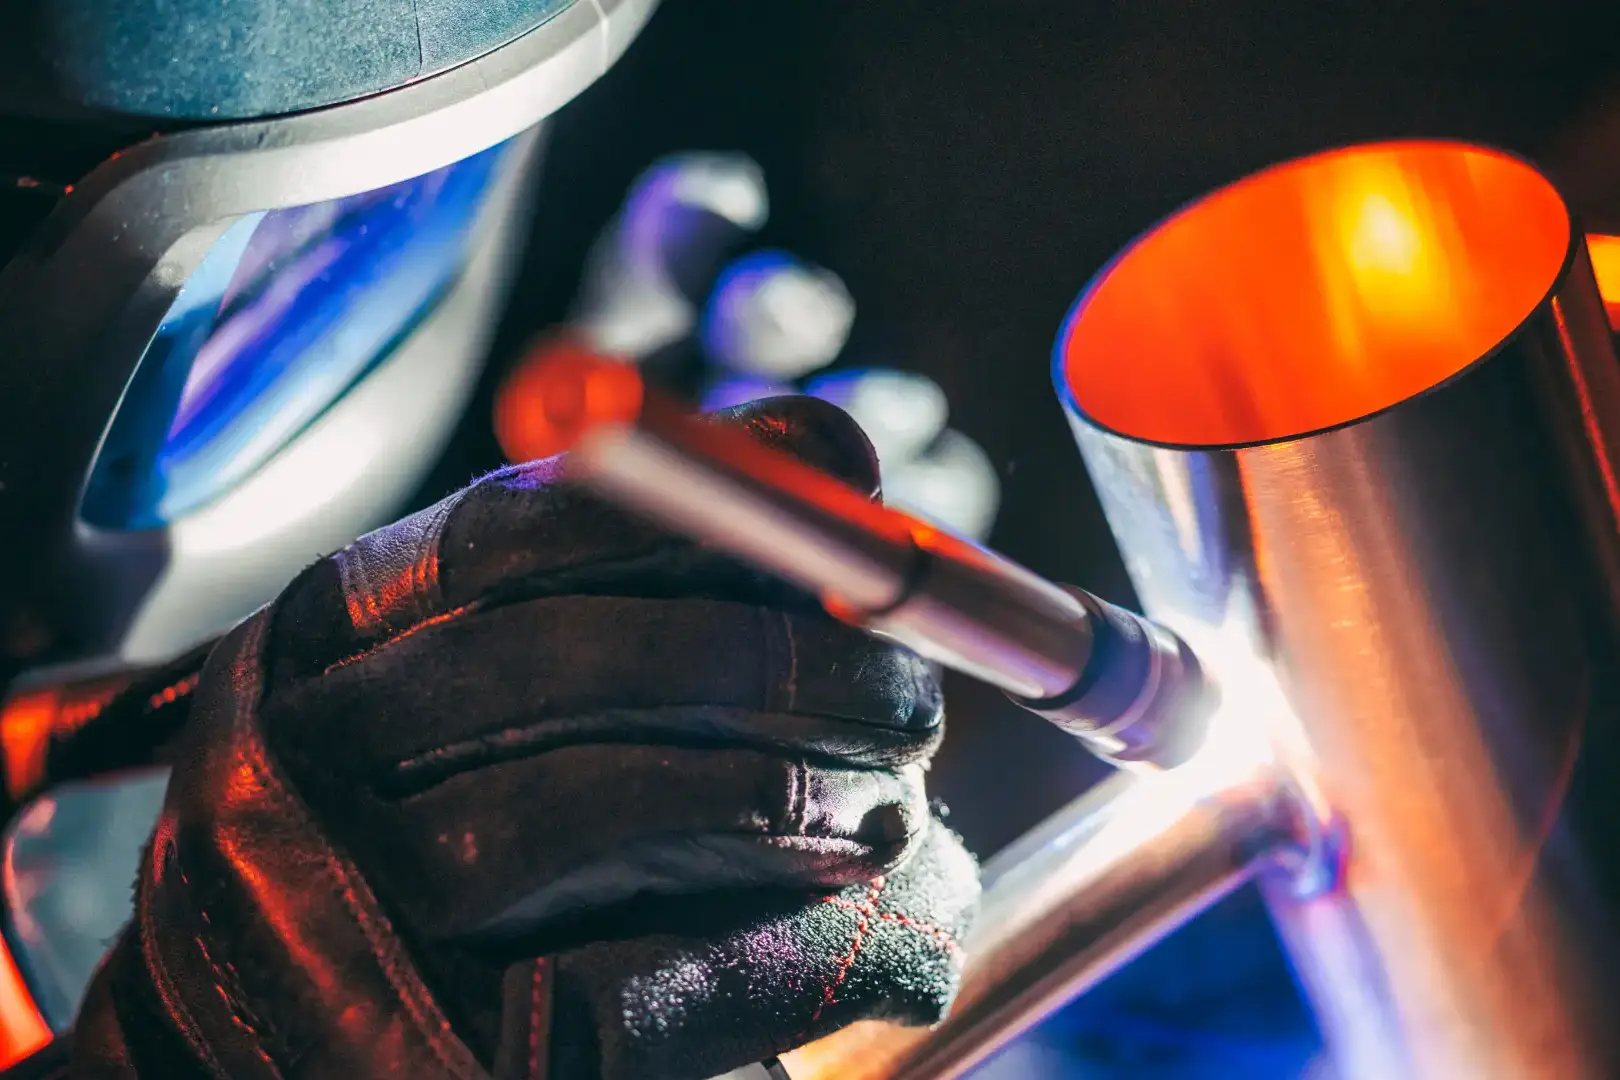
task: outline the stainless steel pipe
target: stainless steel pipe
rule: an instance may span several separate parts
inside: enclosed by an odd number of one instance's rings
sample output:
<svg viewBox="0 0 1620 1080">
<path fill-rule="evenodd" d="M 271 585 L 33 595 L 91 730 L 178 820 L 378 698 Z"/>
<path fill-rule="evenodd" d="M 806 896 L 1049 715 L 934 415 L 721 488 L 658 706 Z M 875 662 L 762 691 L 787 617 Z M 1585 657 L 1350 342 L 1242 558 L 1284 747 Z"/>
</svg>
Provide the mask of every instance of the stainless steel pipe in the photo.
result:
<svg viewBox="0 0 1620 1080">
<path fill-rule="evenodd" d="M 984 868 L 984 906 L 966 943 L 967 963 L 957 1001 L 945 1022 L 930 1032 L 872 1023 L 832 1036 L 783 1058 L 792 1080 L 957 1080 L 1030 1028 L 1259 872 L 1285 886 L 1310 857 L 1311 834 L 1293 783 L 1257 743 L 1248 745 L 1253 754 L 1204 754 L 1178 769 L 1156 774 L 1120 774 L 1084 795 Z"/>
<path fill-rule="evenodd" d="M 1187 773 L 1151 777 L 1122 777 L 1056 819 L 1066 828 L 1038 850 L 986 873 L 989 887 L 978 930 L 968 939 L 969 964 L 958 999 L 946 1021 L 885 1074 L 897 1080 L 957 1080 L 1033 1025 L 1081 994 L 1252 876 L 1258 867 L 1287 855 L 1298 858 L 1298 803 L 1276 774 L 1252 775 L 1246 784 L 1190 796 Z"/>
<path fill-rule="evenodd" d="M 1132 246 L 1082 295 L 1058 343 L 1057 378 L 1084 458 L 1147 613 L 1183 636 L 1224 683 L 1228 665 L 1272 672 L 1287 699 L 1272 737 L 1336 808 L 1350 840 L 1342 889 L 1309 900 L 1271 889 L 1271 909 L 1313 1001 L 1343 1080 L 1607 1080 L 1620 1075 L 1620 965 L 1615 912 L 1620 879 L 1620 375 L 1583 240 L 1553 188 L 1529 165 L 1489 150 L 1449 143 L 1400 143 L 1349 149 L 1269 169 L 1180 212 Z"/>
</svg>

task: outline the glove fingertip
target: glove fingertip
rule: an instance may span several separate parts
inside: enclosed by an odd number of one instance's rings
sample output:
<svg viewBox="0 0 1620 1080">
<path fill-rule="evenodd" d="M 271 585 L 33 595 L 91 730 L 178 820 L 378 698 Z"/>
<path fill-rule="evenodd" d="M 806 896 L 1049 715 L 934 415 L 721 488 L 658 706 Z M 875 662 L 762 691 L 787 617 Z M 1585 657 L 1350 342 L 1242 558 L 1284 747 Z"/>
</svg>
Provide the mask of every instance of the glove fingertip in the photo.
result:
<svg viewBox="0 0 1620 1080">
<path fill-rule="evenodd" d="M 710 414 L 721 422 L 742 427 L 747 433 L 770 448 L 791 454 L 801 461 L 834 476 L 877 500 L 882 498 L 878 457 L 873 445 L 854 418 L 834 404 L 809 396 L 786 396 L 761 399 Z"/>
</svg>

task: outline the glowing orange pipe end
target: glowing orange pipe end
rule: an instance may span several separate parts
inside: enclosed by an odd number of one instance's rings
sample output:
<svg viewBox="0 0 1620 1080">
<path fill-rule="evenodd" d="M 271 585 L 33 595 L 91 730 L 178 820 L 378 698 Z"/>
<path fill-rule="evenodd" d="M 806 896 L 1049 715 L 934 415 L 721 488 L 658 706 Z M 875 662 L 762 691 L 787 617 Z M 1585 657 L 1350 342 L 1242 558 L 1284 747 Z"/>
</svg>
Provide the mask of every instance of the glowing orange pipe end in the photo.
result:
<svg viewBox="0 0 1620 1080">
<path fill-rule="evenodd" d="M 1607 315 L 1612 329 L 1620 330 L 1620 236 L 1590 234 L 1586 237 L 1590 259 Z"/>
<path fill-rule="evenodd" d="M 497 440 L 510 461 L 519 462 L 548 458 L 568 450 L 596 424 L 633 422 L 642 410 L 643 384 L 639 371 L 631 364 L 597 352 L 566 336 L 545 340 L 521 360 L 497 393 L 494 422 Z"/>
<path fill-rule="evenodd" d="M 1127 438 L 1184 447 L 1234 446 L 1284 440 L 1360 420 L 1430 389 L 1464 370 L 1511 334 L 1554 289 L 1573 236 L 1568 211 L 1552 184 L 1532 167 L 1509 155 L 1460 143 L 1404 142 L 1362 146 L 1308 157 L 1257 173 L 1189 206 L 1145 235 L 1098 278 L 1077 307 L 1059 343 L 1061 374 L 1081 415 Z"/>
</svg>

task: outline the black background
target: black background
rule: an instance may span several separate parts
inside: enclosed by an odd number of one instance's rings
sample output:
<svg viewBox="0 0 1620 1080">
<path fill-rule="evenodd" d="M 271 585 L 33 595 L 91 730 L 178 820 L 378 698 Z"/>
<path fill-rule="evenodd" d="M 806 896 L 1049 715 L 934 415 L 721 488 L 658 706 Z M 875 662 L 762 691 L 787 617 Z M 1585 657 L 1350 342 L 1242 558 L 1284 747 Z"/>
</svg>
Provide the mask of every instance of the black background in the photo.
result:
<svg viewBox="0 0 1620 1080">
<path fill-rule="evenodd" d="M 531 335 L 565 315 L 586 250 L 637 174 L 659 155 L 677 150 L 744 150 L 766 169 L 773 215 L 761 242 L 786 247 L 843 275 L 860 304 L 855 335 L 843 363 L 891 365 L 927 373 L 946 388 L 955 425 L 983 444 L 1003 472 L 1004 502 L 993 544 L 1043 573 L 1127 602 L 1131 595 L 1049 384 L 1049 352 L 1059 321 L 1086 279 L 1132 236 L 1184 201 L 1279 159 L 1351 141 L 1413 135 L 1467 137 L 1526 153 L 1558 171 L 1579 207 L 1591 214 L 1620 203 L 1620 136 L 1603 138 L 1611 73 L 1620 69 L 1620 5 L 1595 3 L 1230 0 L 1220 3 L 1072 0 L 669 0 L 616 70 L 556 118 L 531 249 L 481 399 L 423 497 L 447 491 L 500 461 L 486 421 L 493 381 Z M 964 679 L 951 685 L 951 733 L 932 782 L 956 811 L 952 822 L 981 854 L 992 851 L 1092 781 L 1100 770 L 1064 736 Z"/>
</svg>

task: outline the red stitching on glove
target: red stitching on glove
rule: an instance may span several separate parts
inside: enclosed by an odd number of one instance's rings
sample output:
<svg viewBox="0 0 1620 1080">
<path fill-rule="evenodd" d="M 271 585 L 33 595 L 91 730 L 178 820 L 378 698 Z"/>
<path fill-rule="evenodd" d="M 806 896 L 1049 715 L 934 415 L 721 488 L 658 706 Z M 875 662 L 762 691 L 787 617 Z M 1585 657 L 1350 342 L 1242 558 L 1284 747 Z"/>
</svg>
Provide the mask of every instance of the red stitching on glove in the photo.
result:
<svg viewBox="0 0 1620 1080">
<path fill-rule="evenodd" d="M 542 1030 L 545 996 L 546 960 L 540 957 L 534 964 L 531 986 L 531 1014 L 528 1034 L 529 1056 L 528 1080 L 545 1080 L 546 1072 L 542 1059 Z"/>
<path fill-rule="evenodd" d="M 259 1029 L 262 1025 L 250 1009 L 238 972 L 228 960 L 222 963 L 216 960 L 209 947 L 206 935 L 212 932 L 211 918 L 206 905 L 199 905 L 198 910 L 203 926 L 192 938 L 205 963 L 213 974 L 213 989 L 219 998 L 232 1025 L 245 1034 L 249 1045 L 254 1053 L 266 1067 L 271 1076 L 279 1080 L 284 1075 L 265 1047 L 265 1040 Z M 175 866 L 182 885 L 188 894 L 193 893 L 192 884 L 183 866 L 177 860 Z"/>
<path fill-rule="evenodd" d="M 960 955 L 963 949 L 950 932 L 934 924 L 924 923 L 902 914 L 889 912 L 873 912 L 878 919 L 900 925 L 936 939 L 954 955 Z M 848 910 L 861 912 L 865 910 L 863 905 L 839 896 L 827 897 L 824 902 Z"/>
<path fill-rule="evenodd" d="M 902 914 L 885 912 L 878 915 L 882 920 L 889 921 L 915 930 L 938 940 L 952 955 L 961 956 L 962 947 L 949 932 L 935 925 L 920 922 Z"/>
<path fill-rule="evenodd" d="M 824 990 L 823 997 L 808 1022 L 812 1028 L 819 1021 L 826 1009 L 835 1002 L 837 991 L 846 980 L 866 940 L 871 919 L 880 916 L 875 905 L 887 882 L 886 877 L 881 876 L 873 880 L 871 888 L 862 902 L 858 904 L 846 901 L 851 909 L 861 913 L 849 953 L 839 960 L 835 975 Z"/>
</svg>

